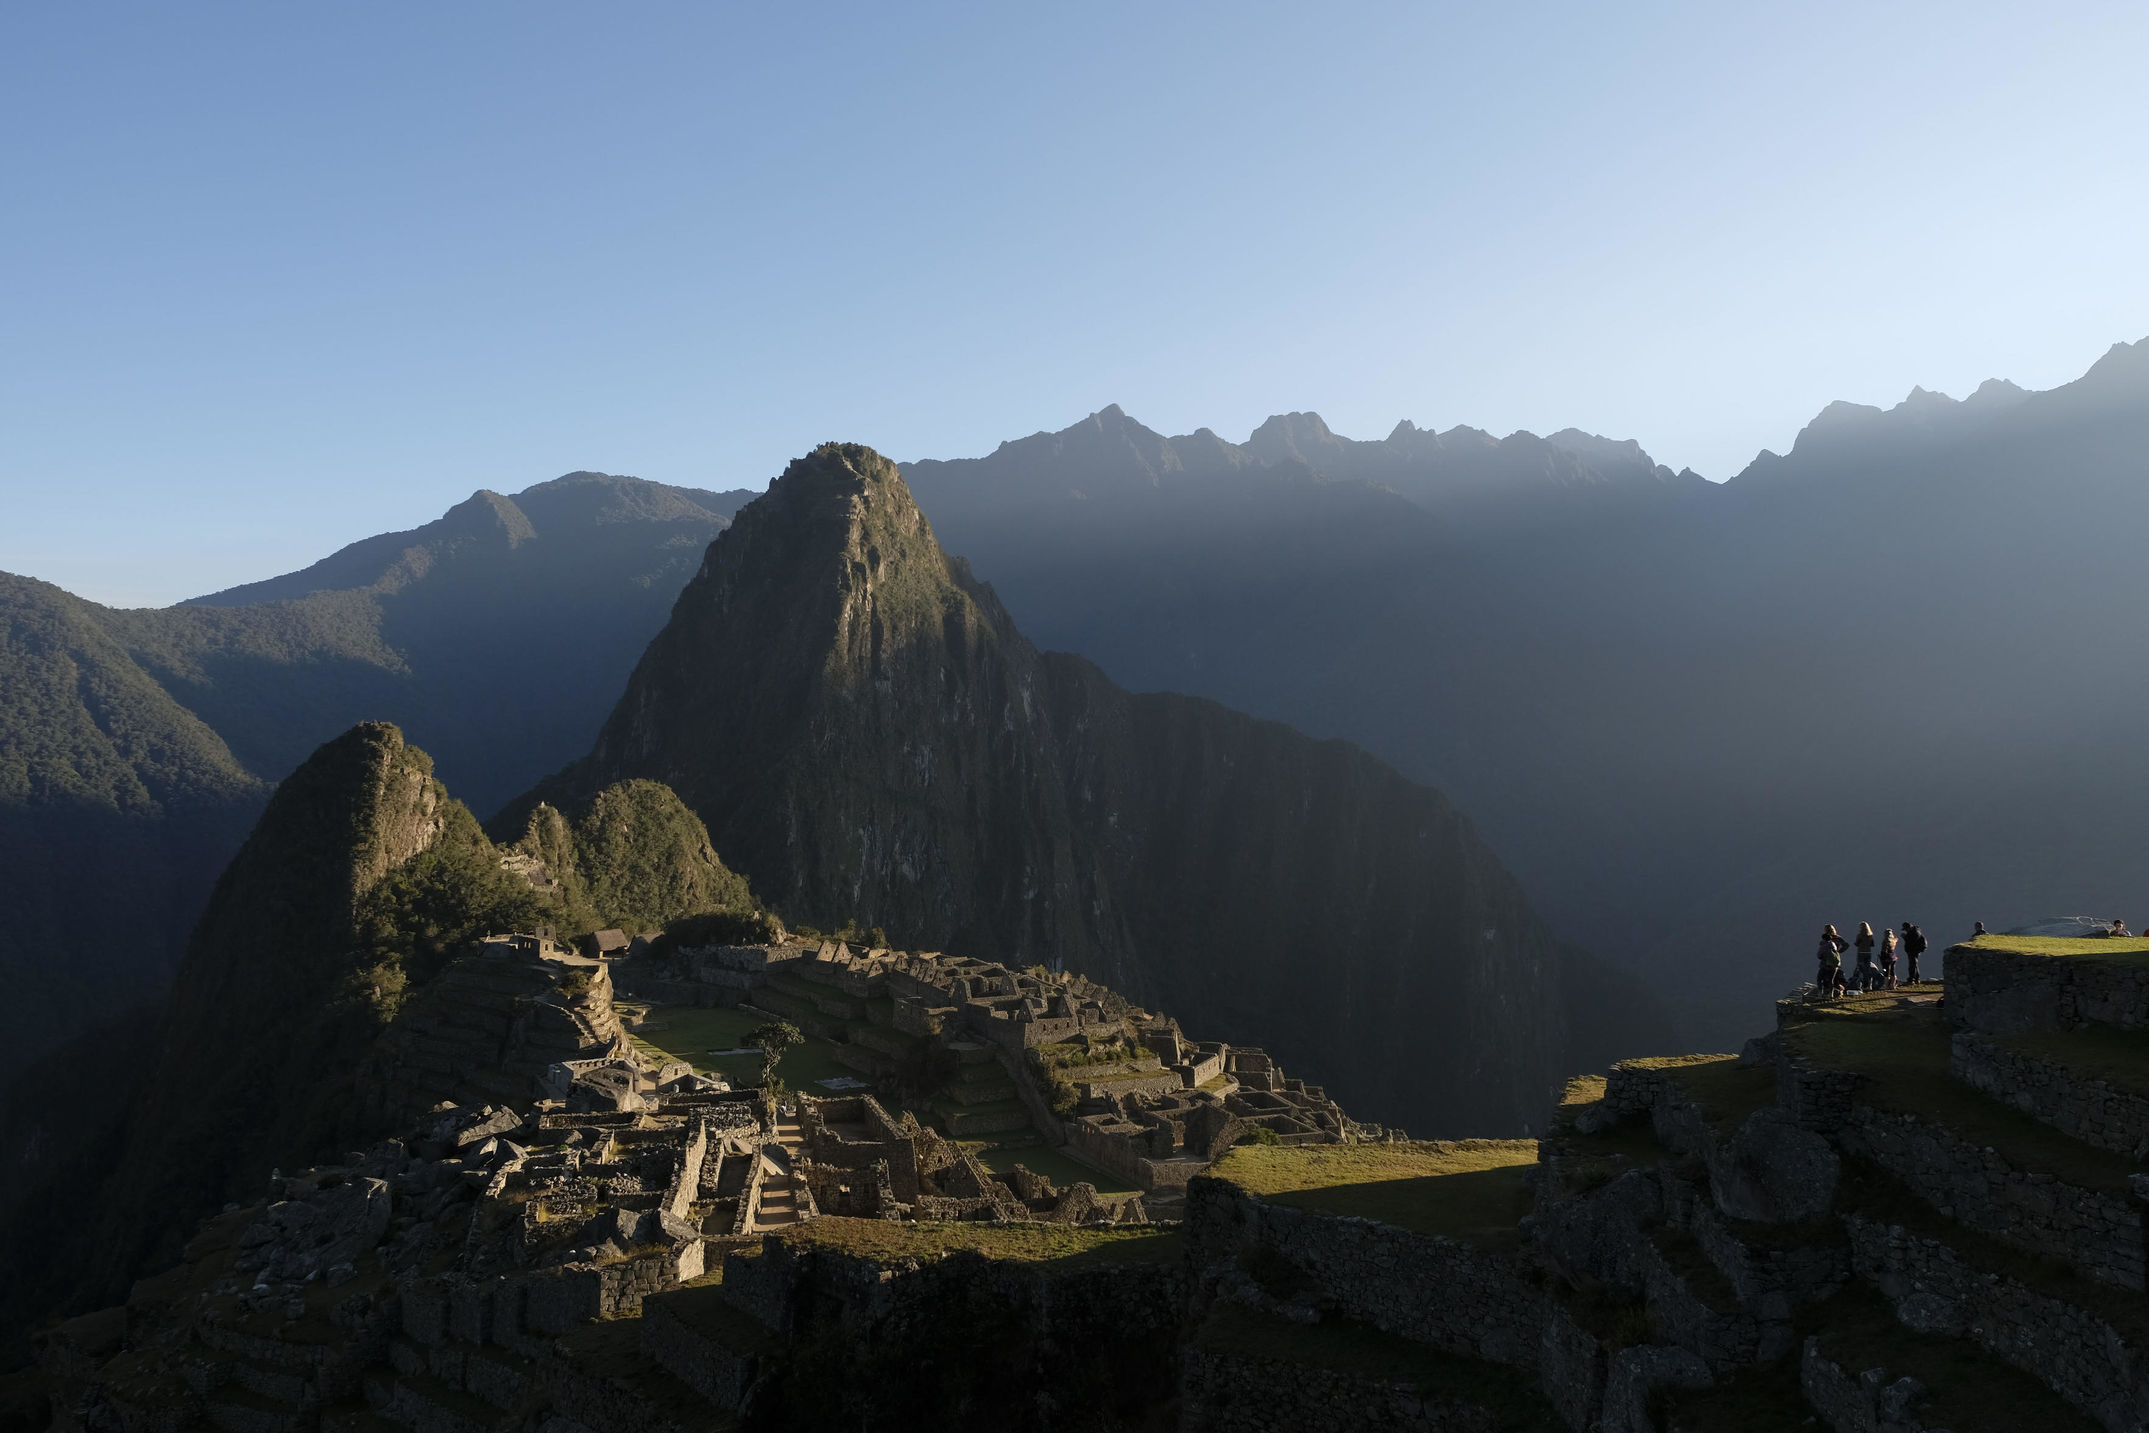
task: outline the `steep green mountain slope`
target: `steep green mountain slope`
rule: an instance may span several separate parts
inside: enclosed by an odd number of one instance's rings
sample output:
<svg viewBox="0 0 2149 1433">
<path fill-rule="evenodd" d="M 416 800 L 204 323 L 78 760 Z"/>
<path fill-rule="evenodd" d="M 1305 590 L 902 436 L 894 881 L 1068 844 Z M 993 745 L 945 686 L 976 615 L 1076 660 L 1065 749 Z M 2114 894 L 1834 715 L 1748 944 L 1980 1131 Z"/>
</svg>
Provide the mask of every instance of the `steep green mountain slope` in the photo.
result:
<svg viewBox="0 0 2149 1433">
<path fill-rule="evenodd" d="M 831 924 L 854 916 L 905 943 L 1078 968 L 1231 1040 L 1261 1040 L 1284 1061 L 1318 1068 L 1342 1101 L 1371 1118 L 1446 1131 L 1514 1131 L 1538 1117 L 1592 1012 L 1569 1009 L 1570 964 L 1512 880 L 1446 801 L 1343 743 L 1320 743 L 1191 697 L 1127 695 L 1084 660 L 1034 650 L 987 589 L 943 553 L 894 465 L 863 447 L 828 445 L 790 466 L 765 497 L 742 510 L 647 651 L 591 755 L 504 813 L 501 829 L 520 830 L 530 800 L 569 804 L 626 777 L 664 781 L 707 821 L 718 846 L 787 917 Z"/>
<path fill-rule="evenodd" d="M 366 1058 L 393 1017 L 456 955 L 485 933 L 564 923 L 563 933 L 636 918 L 654 925 L 717 906 L 750 907 L 744 883 L 716 858 L 705 830 L 670 792 L 647 781 L 599 792 L 554 853 L 562 868 L 578 873 L 574 893 L 534 887 L 433 775 L 433 762 L 388 723 L 364 723 L 324 745 L 278 786 L 252 833 L 217 881 L 169 995 L 121 1023 L 93 1029 L 16 1079 L 0 1102 L 0 1155 L 13 1175 L 0 1197 L 0 1335 L 48 1307 L 108 1299 L 144 1266 L 170 1261 L 180 1233 L 228 1199 L 253 1197 L 266 1170 L 317 1161 L 387 1134 L 375 1092 L 363 1087 Z"/>
<path fill-rule="evenodd" d="M 365 539 L 300 572 L 156 611 L 114 613 L 109 625 L 148 671 L 228 740 L 250 769 L 274 779 L 335 732 L 368 717 L 394 720 L 425 746 L 476 809 L 486 812 L 583 748 L 614 698 L 642 644 L 661 626 L 675 596 L 744 494 L 709 493 L 598 473 L 574 473 L 508 496 L 481 491 L 422 528 Z"/>
<path fill-rule="evenodd" d="M 1 958 L 14 995 L 0 1023 L 0 1074 L 164 984 L 211 884 L 277 781 L 322 743 L 361 719 L 396 720 L 439 755 L 443 771 L 483 812 L 585 749 L 642 646 L 659 627 L 709 541 L 748 493 L 716 493 L 580 472 L 505 497 L 483 491 L 424 528 L 364 540 L 301 572 L 162 610 L 107 610 L 30 579 L 0 575 L 0 861 L 0 915 L 16 938 Z"/>
<path fill-rule="evenodd" d="M 265 798 L 267 787 L 240 764 L 218 735 L 147 677 L 99 622 L 100 610 L 44 583 L 0 573 L 0 931 L 0 976 L 10 993 L 0 1010 L 0 1072 L 14 1068 L 98 1014 L 109 1015 L 148 995 L 177 964 L 180 942 L 219 866 Z"/>
<path fill-rule="evenodd" d="M 2129 796 L 2149 779 L 2131 714 L 2149 690 L 2135 535 L 2149 529 L 2149 343 L 2118 346 L 2078 382 L 2035 395 L 1995 381 L 1960 403 L 1921 391 L 1891 410 L 1834 404 L 1782 456 L 1766 455 L 1726 485 L 1702 485 L 1603 439 L 1399 431 L 1379 443 L 1347 443 L 1305 413 L 1270 420 L 1241 448 L 1204 433 L 1166 440 L 1110 409 L 1062 433 L 1027 438 L 978 460 L 910 465 L 912 487 L 948 548 L 971 559 L 1034 640 L 1087 655 L 1128 687 L 1188 691 L 1364 746 L 1467 809 L 1561 935 L 1644 972 L 1694 1017 L 1682 1044 L 1734 1040 L 1797 972 L 1822 921 L 1915 919 L 1937 933 L 2073 910 L 2125 915 L 2149 809 Z"/>
</svg>

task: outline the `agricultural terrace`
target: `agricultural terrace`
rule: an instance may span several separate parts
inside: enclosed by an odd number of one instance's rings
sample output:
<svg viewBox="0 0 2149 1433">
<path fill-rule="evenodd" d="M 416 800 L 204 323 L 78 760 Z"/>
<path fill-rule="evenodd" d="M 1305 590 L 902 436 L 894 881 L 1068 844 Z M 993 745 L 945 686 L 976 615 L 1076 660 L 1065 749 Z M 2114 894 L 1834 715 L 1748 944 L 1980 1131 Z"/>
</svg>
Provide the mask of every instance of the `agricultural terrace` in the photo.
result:
<svg viewBox="0 0 2149 1433">
<path fill-rule="evenodd" d="M 1229 1151 L 1211 1172 L 1270 1202 L 1320 1213 L 1369 1218 L 1419 1232 L 1468 1241 L 1489 1248 L 1507 1248 L 1519 1242 L 1518 1220 L 1530 1209 L 1531 1195 L 1526 1180 L 1539 1158 L 1535 1140 L 1467 1140 L 1444 1142 L 1282 1146 L 1244 1145 Z"/>
</svg>

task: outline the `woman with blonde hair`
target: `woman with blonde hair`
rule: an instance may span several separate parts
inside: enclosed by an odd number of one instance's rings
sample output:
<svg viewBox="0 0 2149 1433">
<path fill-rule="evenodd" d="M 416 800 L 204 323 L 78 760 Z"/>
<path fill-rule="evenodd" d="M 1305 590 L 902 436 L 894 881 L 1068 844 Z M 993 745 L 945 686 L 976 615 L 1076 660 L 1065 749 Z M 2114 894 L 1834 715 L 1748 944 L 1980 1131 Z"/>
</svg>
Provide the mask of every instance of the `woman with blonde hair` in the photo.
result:
<svg viewBox="0 0 2149 1433">
<path fill-rule="evenodd" d="M 1878 976 L 1874 964 L 1875 935 L 1870 922 L 1861 922 L 1854 942 L 1857 953 L 1857 969 L 1853 984 L 1861 991 L 1869 991 L 1876 988 Z"/>
<path fill-rule="evenodd" d="M 1895 930 L 1891 927 L 1886 929 L 1879 954 L 1878 971 L 1884 988 L 1892 990 L 1898 988 L 1896 965 L 1897 961 L 1898 939 Z"/>
</svg>

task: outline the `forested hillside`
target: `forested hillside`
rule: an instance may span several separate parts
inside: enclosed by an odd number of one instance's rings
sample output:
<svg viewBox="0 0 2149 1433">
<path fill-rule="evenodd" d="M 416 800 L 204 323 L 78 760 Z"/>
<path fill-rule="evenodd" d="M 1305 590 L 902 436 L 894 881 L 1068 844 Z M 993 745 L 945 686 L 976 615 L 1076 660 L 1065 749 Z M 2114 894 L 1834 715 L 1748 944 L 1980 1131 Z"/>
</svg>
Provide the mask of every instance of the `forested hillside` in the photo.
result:
<svg viewBox="0 0 2149 1433">
<path fill-rule="evenodd" d="M 0 1073 L 162 987 L 217 872 L 232 855 L 272 787 L 319 745 L 360 720 L 395 720 L 436 753 L 442 770 L 482 813 L 586 748 L 641 650 L 746 492 L 717 493 L 579 472 L 507 496 L 481 491 L 430 525 L 361 541 L 303 571 L 166 609 L 107 609 L 30 579 L 0 574 L 0 860 L 0 917 L 17 936 L 2 959 L 14 994 L 0 1023 Z"/>
</svg>

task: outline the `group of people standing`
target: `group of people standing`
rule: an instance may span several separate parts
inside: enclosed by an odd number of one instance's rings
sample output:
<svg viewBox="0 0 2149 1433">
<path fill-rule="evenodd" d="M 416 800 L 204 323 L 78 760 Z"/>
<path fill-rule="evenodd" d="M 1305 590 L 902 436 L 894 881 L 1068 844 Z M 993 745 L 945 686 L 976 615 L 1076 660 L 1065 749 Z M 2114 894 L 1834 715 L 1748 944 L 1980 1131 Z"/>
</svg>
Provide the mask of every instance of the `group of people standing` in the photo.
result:
<svg viewBox="0 0 2149 1433">
<path fill-rule="evenodd" d="M 1900 939 L 1895 929 L 1885 929 L 1878 943 L 1871 923 L 1862 922 L 1853 941 L 1846 941 L 1832 924 L 1826 926 L 1820 938 L 1816 984 L 1822 997 L 1835 998 L 1849 990 L 1866 991 L 1897 988 L 1899 984 L 1918 985 L 1922 980 L 1919 960 L 1929 944 L 1917 925 L 1906 920 L 1902 923 Z M 1846 979 L 1843 955 L 1855 946 L 1857 967 Z M 1899 982 L 1897 964 L 1901 955 L 1907 955 L 1908 965 L 1907 976 Z"/>
</svg>

